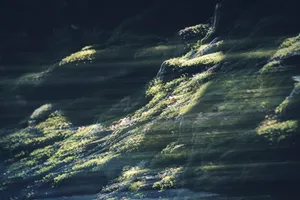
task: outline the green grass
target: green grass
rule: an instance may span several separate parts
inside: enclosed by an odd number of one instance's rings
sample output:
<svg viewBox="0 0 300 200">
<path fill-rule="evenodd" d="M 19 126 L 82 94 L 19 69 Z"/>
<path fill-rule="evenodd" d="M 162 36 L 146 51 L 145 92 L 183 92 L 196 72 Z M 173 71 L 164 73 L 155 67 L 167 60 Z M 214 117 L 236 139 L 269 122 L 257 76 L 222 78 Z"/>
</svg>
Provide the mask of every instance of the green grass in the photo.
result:
<svg viewBox="0 0 300 200">
<path fill-rule="evenodd" d="M 215 52 L 217 53 L 213 53 L 205 55 L 191 59 L 185 58 L 186 57 L 175 58 L 168 60 L 167 63 L 170 67 L 188 67 L 206 65 L 214 65 L 220 63 L 225 57 L 222 52 Z"/>
<path fill-rule="evenodd" d="M 173 118 L 177 116 L 185 114 L 192 110 L 198 103 L 199 99 L 203 96 L 211 84 L 210 80 L 213 74 L 204 72 L 206 73 L 202 73 L 196 74 L 192 77 L 183 76 L 168 82 L 164 83 L 159 79 L 154 79 L 149 86 L 145 94 L 152 99 L 149 102 L 146 106 L 147 109 L 144 108 L 136 111 L 132 118 L 136 119 L 136 121 L 146 121 L 154 117 L 158 117 L 161 119 L 168 119 Z"/>
<path fill-rule="evenodd" d="M 72 63 L 76 63 L 84 61 L 92 61 L 94 57 L 95 53 L 96 55 L 96 50 L 92 49 L 89 48 L 89 47 L 86 49 L 84 48 L 80 51 L 72 54 L 63 59 L 62 60 L 59 64 L 60 66 L 63 65 Z"/>
<path fill-rule="evenodd" d="M 72 167 L 72 170 L 78 171 L 79 170 L 87 169 L 88 168 L 93 168 L 91 169 L 96 170 L 102 167 L 108 162 L 112 159 L 118 157 L 118 155 L 113 155 L 112 154 L 108 155 L 94 158 L 83 162 L 84 163 L 77 164 Z"/>
<path fill-rule="evenodd" d="M 288 138 L 292 136 L 292 134 L 296 133 L 299 128 L 299 122 L 295 120 L 291 120 L 280 122 L 279 122 L 275 120 L 266 120 L 262 125 L 257 128 L 257 133 L 264 136 L 273 142 L 279 142 Z"/>
<path fill-rule="evenodd" d="M 283 113 L 283 112 L 290 103 L 290 101 L 288 97 L 275 109 L 275 113 L 279 115 Z"/>
<path fill-rule="evenodd" d="M 261 74 L 265 73 L 276 72 L 276 68 L 280 66 L 280 62 L 278 61 L 272 61 L 270 62 L 263 66 L 263 67 L 260 71 Z"/>
<path fill-rule="evenodd" d="M 273 58 L 279 58 L 287 56 L 293 53 L 299 53 L 300 49 L 300 34 L 297 36 L 288 38 L 284 40 L 280 46 L 278 51 L 273 55 Z"/>
<path fill-rule="evenodd" d="M 160 175 L 161 180 L 156 182 L 152 185 L 152 188 L 157 189 L 161 191 L 172 188 L 178 187 L 180 185 L 178 184 L 177 183 L 178 176 L 181 172 L 182 173 L 183 168 L 181 167 L 177 167 L 179 168 L 169 168 L 163 171 Z"/>
<path fill-rule="evenodd" d="M 146 183 L 142 181 L 138 181 L 133 183 L 129 186 L 129 190 L 135 192 L 136 192 Z"/>
</svg>

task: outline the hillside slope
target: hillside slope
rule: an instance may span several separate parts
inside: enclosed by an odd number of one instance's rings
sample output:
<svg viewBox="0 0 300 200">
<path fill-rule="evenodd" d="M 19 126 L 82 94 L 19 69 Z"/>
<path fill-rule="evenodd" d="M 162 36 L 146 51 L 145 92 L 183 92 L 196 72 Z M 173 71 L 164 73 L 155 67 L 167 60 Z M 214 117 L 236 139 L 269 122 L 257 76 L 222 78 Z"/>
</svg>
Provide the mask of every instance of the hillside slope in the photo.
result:
<svg viewBox="0 0 300 200">
<path fill-rule="evenodd" d="M 276 2 L 266 0 L 251 3 L 228 0 L 217 5 L 211 22 L 183 28 L 175 38 L 165 39 L 154 36 L 140 36 L 127 34 L 114 34 L 105 45 L 90 45 L 55 63 L 13 79 L 9 82 L 2 82 L 3 94 L 18 95 L 30 102 L 18 118 L 23 127 L 1 129 L 0 148 L 1 196 L 5 199 L 44 199 L 68 196 L 72 199 L 80 198 L 95 199 L 247 199 L 285 199 L 289 197 L 297 199 L 300 180 L 299 139 L 300 33 L 294 1 Z M 122 32 L 125 23 L 118 30 Z M 117 42 L 120 38 L 124 43 Z"/>
</svg>

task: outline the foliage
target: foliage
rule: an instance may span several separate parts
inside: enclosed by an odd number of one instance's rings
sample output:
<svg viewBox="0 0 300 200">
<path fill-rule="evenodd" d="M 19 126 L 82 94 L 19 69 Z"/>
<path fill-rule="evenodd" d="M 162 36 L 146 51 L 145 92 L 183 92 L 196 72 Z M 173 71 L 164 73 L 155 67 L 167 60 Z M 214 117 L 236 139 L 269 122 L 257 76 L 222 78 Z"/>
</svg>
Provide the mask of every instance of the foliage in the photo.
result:
<svg viewBox="0 0 300 200">
<path fill-rule="evenodd" d="M 175 188 L 177 185 L 178 187 L 176 180 L 177 180 L 180 173 L 182 173 L 182 168 L 180 167 L 178 168 L 170 168 L 165 170 L 164 172 L 160 174 L 161 180 L 154 183 L 152 187 L 155 189 L 160 189 L 158 190 L 162 191 L 166 189 Z"/>
<path fill-rule="evenodd" d="M 277 114 L 282 114 L 283 112 L 290 103 L 288 96 L 276 109 L 275 112 Z"/>
<path fill-rule="evenodd" d="M 280 66 L 280 62 L 278 61 L 273 61 L 269 62 L 265 65 L 263 67 L 260 71 L 260 73 L 265 73 L 274 72 L 272 71 L 276 70 L 276 68 Z"/>
<path fill-rule="evenodd" d="M 209 25 L 207 24 L 200 24 L 193 26 L 184 28 L 184 29 L 179 31 L 179 37 L 180 35 L 182 39 L 188 39 L 192 38 L 196 36 L 200 36 L 204 37 L 208 32 L 209 28 Z"/>
<path fill-rule="evenodd" d="M 134 178 L 138 175 L 142 174 L 148 171 L 147 169 L 143 169 L 142 167 L 136 166 L 124 171 L 122 174 L 122 177 L 121 175 L 120 180 L 125 180 Z"/>
<path fill-rule="evenodd" d="M 270 139 L 271 141 L 278 140 L 276 141 L 281 140 L 291 136 L 291 134 L 296 132 L 298 130 L 299 122 L 294 120 L 279 122 L 275 120 L 267 120 L 257 129 L 257 133 L 260 135 L 263 135 Z"/>
<path fill-rule="evenodd" d="M 224 58 L 224 56 L 222 52 L 216 52 L 218 53 L 213 53 L 205 55 L 191 59 L 183 58 L 185 57 L 178 58 L 174 58 L 167 61 L 167 63 L 169 66 L 178 67 L 186 67 L 206 65 L 214 65 L 221 62 Z"/>
<path fill-rule="evenodd" d="M 89 61 L 93 60 L 95 53 L 96 55 L 96 50 L 92 49 L 84 49 L 80 51 L 72 54 L 69 56 L 63 59 L 62 60 L 59 64 L 59 65 L 63 65 L 76 62 L 85 61 Z"/>
<path fill-rule="evenodd" d="M 52 113 L 46 121 L 40 123 L 35 127 L 38 129 L 43 131 L 59 129 L 67 128 L 71 126 L 70 122 L 68 120 L 63 114 L 59 112 L 54 112 L 56 113 Z"/>
<path fill-rule="evenodd" d="M 300 50 L 300 33 L 298 36 L 285 39 L 280 46 L 278 51 L 274 54 L 272 58 L 274 59 L 277 58 L 281 58 L 294 54 L 298 54 Z"/>
<path fill-rule="evenodd" d="M 75 166 L 71 169 L 76 171 L 88 168 L 92 168 L 92 170 L 96 170 L 100 169 L 104 165 L 112 159 L 118 156 L 119 155 L 107 155 L 105 156 L 93 158 L 83 162 L 83 163 L 75 165 Z"/>
<path fill-rule="evenodd" d="M 133 183 L 129 186 L 129 190 L 135 192 L 137 192 L 140 188 L 141 187 L 145 184 L 143 181 L 138 181 Z"/>
</svg>

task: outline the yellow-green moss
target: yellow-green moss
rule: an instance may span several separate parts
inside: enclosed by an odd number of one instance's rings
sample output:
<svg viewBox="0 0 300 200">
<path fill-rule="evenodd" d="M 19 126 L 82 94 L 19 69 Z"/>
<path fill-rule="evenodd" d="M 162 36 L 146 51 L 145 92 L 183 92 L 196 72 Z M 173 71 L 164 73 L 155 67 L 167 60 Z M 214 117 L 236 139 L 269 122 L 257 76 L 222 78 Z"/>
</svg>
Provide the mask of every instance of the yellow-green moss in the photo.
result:
<svg viewBox="0 0 300 200">
<path fill-rule="evenodd" d="M 129 190 L 135 192 L 136 192 L 146 183 L 142 181 L 138 181 L 133 183 L 129 186 Z"/>
<path fill-rule="evenodd" d="M 280 64 L 280 62 L 278 61 L 272 61 L 270 62 L 263 66 L 263 67 L 260 71 L 260 73 L 263 73 L 261 74 L 266 73 L 276 71 L 276 66 L 277 68 Z"/>
<path fill-rule="evenodd" d="M 217 53 L 213 53 L 198 57 L 192 59 L 188 59 L 184 57 L 178 58 L 174 58 L 167 61 L 167 63 L 169 66 L 180 67 L 188 67 L 202 65 L 213 65 L 218 63 L 222 61 L 225 57 L 222 52 L 215 52 Z"/>
<path fill-rule="evenodd" d="M 131 179 L 137 176 L 138 175 L 142 174 L 148 171 L 147 169 L 144 169 L 140 167 L 133 167 L 123 172 L 121 178 L 120 176 L 119 180 Z"/>
<path fill-rule="evenodd" d="M 70 127 L 71 124 L 66 117 L 59 113 L 54 113 L 56 114 L 51 114 L 47 120 L 38 124 L 36 127 L 38 129 L 44 131 L 56 129 L 61 129 Z"/>
<path fill-rule="evenodd" d="M 278 122 L 269 122 L 271 123 L 266 122 L 257 129 L 257 133 L 260 135 L 278 135 L 285 134 L 287 135 L 294 132 L 298 129 L 298 121 L 292 120 L 288 120 L 290 121 Z"/>
<path fill-rule="evenodd" d="M 188 156 L 189 152 L 185 147 L 185 145 L 183 144 L 178 144 L 177 142 L 173 142 L 168 145 L 156 156 L 155 157 L 152 162 L 156 166 L 164 165 L 165 164 L 182 162 L 186 160 Z"/>
<path fill-rule="evenodd" d="M 112 159 L 118 156 L 119 155 L 110 154 L 108 155 L 91 159 L 86 161 L 81 164 L 77 164 L 72 167 L 73 168 L 71 169 L 76 171 L 88 168 L 96 168 L 94 169 L 102 167 L 104 164 L 108 162 Z"/>
<path fill-rule="evenodd" d="M 208 82 L 212 76 L 212 73 L 203 72 L 195 75 L 191 77 L 182 76 L 169 82 L 165 83 L 158 79 L 155 79 L 150 85 L 147 91 L 147 96 L 153 97 L 148 104 L 143 108 L 135 112 L 133 118 L 137 121 L 143 121 L 151 119 L 153 117 L 157 116 L 160 118 L 172 118 L 181 115 L 185 114 L 190 111 L 193 107 L 197 105 L 199 100 L 205 93 L 211 83 L 212 82 Z"/>
<path fill-rule="evenodd" d="M 39 82 L 40 81 L 46 76 L 48 71 L 43 71 L 45 72 L 41 72 L 29 73 L 24 75 L 20 78 L 18 79 L 17 84 L 18 85 L 22 86 L 20 85 L 33 84 L 38 84 Z"/>
<path fill-rule="evenodd" d="M 275 109 L 275 113 L 278 114 L 282 114 L 285 109 L 289 104 L 290 103 L 289 98 L 287 98 Z"/>
<path fill-rule="evenodd" d="M 48 158 L 52 156 L 54 154 L 55 150 L 56 149 L 52 146 L 54 145 L 48 145 L 50 146 L 46 146 L 46 147 L 34 150 L 29 156 L 32 158 L 30 159 L 40 160 L 44 158 Z"/>
<path fill-rule="evenodd" d="M 211 82 L 206 83 L 202 85 L 196 85 L 192 84 L 193 80 L 189 80 L 191 81 L 185 83 L 184 86 L 180 86 L 183 88 L 179 93 L 174 94 L 176 97 L 177 101 L 169 106 L 167 110 L 166 108 L 161 114 L 161 117 L 166 118 L 171 118 L 175 117 L 179 115 L 183 115 L 187 113 L 193 109 L 199 102 L 200 98 L 204 96 L 205 93 L 209 87 L 211 83 Z M 190 88 L 186 86 L 188 85 L 192 86 L 191 87 L 190 91 L 185 91 L 184 89 L 188 89 Z M 180 91 L 176 90 L 175 89 L 174 93 Z"/>
<path fill-rule="evenodd" d="M 285 39 L 280 46 L 280 48 L 285 48 L 290 47 L 292 46 L 296 44 L 294 43 L 300 42 L 300 33 L 298 36 Z"/>
<path fill-rule="evenodd" d="M 163 88 L 163 84 L 161 79 L 155 78 L 157 79 L 155 79 L 151 81 L 147 90 L 146 93 L 147 96 L 153 96 L 160 92 Z"/>
<path fill-rule="evenodd" d="M 271 57 L 273 58 L 279 58 L 284 57 L 293 53 L 300 53 L 300 33 L 298 36 L 285 39 L 280 46 L 278 51 Z"/>
<path fill-rule="evenodd" d="M 54 183 L 56 183 L 56 184 L 71 177 L 75 174 L 77 173 L 75 172 L 71 172 L 67 173 L 61 174 L 55 177 L 54 179 Z"/>
<path fill-rule="evenodd" d="M 96 50 L 92 49 L 91 49 L 87 48 L 89 49 L 84 49 L 78 52 L 72 54 L 63 59 L 62 60 L 59 64 L 60 65 L 62 65 L 76 62 L 85 61 L 89 61 L 93 60 L 95 53 L 96 55 Z"/>
<path fill-rule="evenodd" d="M 179 167 L 175 168 L 169 168 L 163 171 L 160 175 L 161 180 L 154 183 L 152 186 L 154 189 L 158 189 L 162 191 L 163 190 L 171 188 L 176 188 L 174 187 L 178 186 L 177 181 L 178 176 L 181 172 L 182 174 L 182 167 Z"/>
</svg>

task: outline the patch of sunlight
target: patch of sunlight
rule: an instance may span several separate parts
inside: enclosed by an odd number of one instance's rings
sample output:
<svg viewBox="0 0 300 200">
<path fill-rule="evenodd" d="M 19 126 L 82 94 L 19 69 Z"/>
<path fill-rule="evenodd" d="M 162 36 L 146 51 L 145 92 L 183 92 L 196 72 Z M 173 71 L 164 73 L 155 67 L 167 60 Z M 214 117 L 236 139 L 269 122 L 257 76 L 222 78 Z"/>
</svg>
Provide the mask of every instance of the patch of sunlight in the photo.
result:
<svg viewBox="0 0 300 200">
<path fill-rule="evenodd" d="M 97 169 L 102 167 L 108 162 L 114 158 L 118 157 L 120 155 L 116 154 L 107 154 L 109 155 L 99 157 L 92 159 L 86 161 L 80 164 L 77 164 L 72 167 L 73 168 L 71 169 L 76 171 L 85 169 L 90 168 Z"/>
<path fill-rule="evenodd" d="M 272 61 L 270 62 L 265 65 L 264 65 L 262 69 L 260 69 L 260 72 L 261 74 L 271 72 L 276 71 L 275 69 L 280 66 L 280 62 L 278 61 Z"/>
<path fill-rule="evenodd" d="M 177 182 L 179 174 L 181 174 L 183 169 L 181 168 L 183 167 L 180 167 L 176 168 L 171 168 L 167 169 L 161 173 L 160 174 L 159 176 L 161 180 L 156 182 L 152 185 L 152 188 L 161 190 L 162 191 L 166 189 L 174 188 L 179 185 L 178 184 Z"/>
<path fill-rule="evenodd" d="M 274 52 L 270 59 L 271 61 L 269 62 L 265 65 L 263 67 L 260 71 L 260 73 L 264 73 L 277 72 L 279 67 L 280 67 L 280 59 L 281 59 L 288 56 L 297 54 L 300 55 L 300 33 L 298 36 L 285 39 L 281 44 L 277 50 L 277 51 Z"/>
<path fill-rule="evenodd" d="M 76 174 L 76 172 L 69 172 L 67 173 L 61 174 L 57 176 L 53 179 L 55 184 L 62 182 L 62 181 L 72 177 L 72 176 Z"/>
<path fill-rule="evenodd" d="M 55 112 L 55 113 L 50 114 L 49 118 L 45 121 L 40 123 L 36 126 L 37 129 L 45 131 L 48 130 L 55 130 L 68 128 L 72 125 L 71 124 L 65 116 L 59 112 Z"/>
<path fill-rule="evenodd" d="M 188 59 L 184 57 L 170 59 L 165 62 L 170 66 L 179 67 L 187 67 L 203 65 L 213 65 L 221 62 L 225 57 L 223 53 L 221 52 L 215 52 L 217 53 L 213 53 L 205 55 L 191 59 Z"/>
<path fill-rule="evenodd" d="M 178 142 L 173 142 L 168 145 L 158 154 L 155 157 L 152 161 L 152 162 L 155 166 L 159 166 L 171 163 L 179 163 L 177 162 L 183 163 L 185 162 L 188 156 L 189 152 L 185 147 L 187 145 L 183 144 L 179 144 Z"/>
<path fill-rule="evenodd" d="M 29 158 L 30 161 L 36 160 L 37 161 L 47 158 L 51 157 L 54 153 L 56 149 L 55 148 L 53 145 L 48 145 L 50 146 L 47 146 L 43 148 L 37 149 L 30 153 Z"/>
<path fill-rule="evenodd" d="M 260 135 L 269 134 L 286 134 L 294 132 L 297 130 L 299 122 L 295 120 L 290 120 L 282 122 L 278 122 L 277 120 L 267 120 L 257 129 L 257 133 Z"/>
<path fill-rule="evenodd" d="M 208 82 L 201 86 L 200 87 L 191 97 L 189 103 L 187 105 L 180 107 L 180 109 L 179 114 L 182 115 L 188 113 L 191 109 L 192 111 L 192 108 L 198 104 L 201 97 L 203 97 L 203 96 L 209 87 L 211 83 L 212 82 Z"/>
<path fill-rule="evenodd" d="M 282 114 L 283 112 L 290 103 L 290 101 L 288 97 L 275 109 L 275 113 L 278 114 Z"/>
<path fill-rule="evenodd" d="M 186 27 L 183 29 L 179 31 L 179 35 L 195 35 L 200 33 L 205 34 L 206 34 L 209 28 L 209 25 L 207 24 L 197 24 L 199 25 L 189 26 L 191 27 Z"/>
<path fill-rule="evenodd" d="M 210 84 L 208 82 L 212 75 L 212 73 L 203 72 L 195 75 L 189 78 L 183 75 L 179 78 L 173 80 L 166 83 L 164 83 L 159 79 L 155 79 L 149 84 L 148 89 L 146 93 L 147 96 L 152 98 L 146 106 L 139 110 L 135 112 L 132 118 L 136 121 L 143 121 L 148 120 L 154 117 L 165 118 L 172 118 L 177 116 L 182 115 L 190 111 L 197 104 L 199 99 L 203 96 Z"/>
<path fill-rule="evenodd" d="M 19 130 L 6 136 L 1 138 L 0 140 L 0 144 L 3 149 L 11 150 L 11 151 L 19 148 L 25 145 L 25 143 L 29 143 L 29 141 L 32 141 L 36 136 L 37 135 L 31 133 L 35 133 L 36 130 L 32 130 L 28 128 L 27 129 Z"/>
<path fill-rule="evenodd" d="M 266 119 L 256 130 L 257 134 L 265 136 L 268 139 L 272 142 L 280 142 L 280 141 L 288 139 L 292 134 L 296 133 L 299 128 L 299 121 L 293 120 L 291 120 L 280 122 L 274 119 Z"/>
<path fill-rule="evenodd" d="M 148 171 L 149 171 L 149 170 L 141 168 L 142 167 L 133 167 L 129 169 L 124 171 L 121 177 L 120 176 L 120 180 L 129 179 L 133 178 Z"/>
<path fill-rule="evenodd" d="M 138 59 L 141 58 L 153 57 L 162 56 L 168 55 L 169 52 L 173 52 L 177 49 L 178 45 L 160 45 L 158 46 L 150 47 L 139 50 L 135 53 L 134 58 Z"/>
<path fill-rule="evenodd" d="M 89 50 L 83 50 L 72 54 L 63 59 L 62 60 L 59 64 L 60 66 L 63 65 L 76 62 L 83 61 L 89 61 L 93 60 L 95 53 L 96 55 L 96 50 L 92 49 L 87 49 Z"/>
<path fill-rule="evenodd" d="M 46 75 L 47 77 L 48 71 L 43 72 L 29 73 L 24 75 L 17 81 L 17 85 L 32 84 L 38 84 Z"/>
<path fill-rule="evenodd" d="M 285 39 L 280 46 L 280 48 L 285 48 L 293 46 L 295 43 L 300 42 L 300 33 L 298 36 Z"/>
<path fill-rule="evenodd" d="M 300 52 L 300 33 L 298 36 L 285 39 L 280 46 L 278 51 L 272 56 L 273 60 L 275 58 L 280 58 L 285 57 L 292 54 L 297 53 L 299 54 Z"/>
<path fill-rule="evenodd" d="M 268 49 L 266 50 L 248 51 L 247 52 L 229 53 L 226 55 L 226 59 L 231 60 L 249 59 L 257 59 L 268 58 L 274 54 L 275 50 L 271 49 L 272 50 Z"/>
<path fill-rule="evenodd" d="M 137 192 L 144 184 L 145 186 L 145 182 L 143 181 L 138 181 L 133 183 L 129 186 L 129 190 L 135 192 Z"/>
<path fill-rule="evenodd" d="M 86 46 L 81 49 L 82 51 L 89 50 L 93 49 L 95 47 L 92 45 L 88 45 L 90 46 Z"/>
<path fill-rule="evenodd" d="M 194 108 L 199 102 L 199 101 L 204 95 L 207 90 L 211 84 L 211 82 L 208 82 L 202 85 L 196 86 L 198 85 L 194 85 L 189 82 L 185 83 L 187 84 L 191 84 L 192 88 L 191 91 L 189 91 L 181 90 L 181 93 L 176 93 L 176 102 L 170 104 L 168 108 L 163 111 L 160 116 L 163 118 L 172 118 L 177 116 L 186 114 Z M 182 88 L 188 89 L 186 85 Z M 190 80 L 193 81 L 193 80 L 194 79 Z M 176 92 L 178 91 L 173 91 Z"/>
<path fill-rule="evenodd" d="M 57 165 L 53 165 L 55 164 L 51 165 L 45 166 L 35 172 L 35 175 L 40 175 L 50 171 L 54 169 Z"/>
<path fill-rule="evenodd" d="M 54 156 L 54 157 L 61 158 L 72 155 L 75 155 L 81 152 L 84 148 L 86 146 L 91 142 L 93 141 L 93 138 L 83 138 L 78 141 L 79 140 L 73 140 L 71 139 L 66 141 L 61 144 L 59 149 L 56 152 Z"/>
<path fill-rule="evenodd" d="M 145 138 L 145 135 L 143 134 L 138 130 L 134 130 L 132 134 L 125 138 L 120 141 L 121 142 L 116 143 L 110 147 L 110 151 L 119 152 L 117 153 L 126 152 L 130 152 L 138 150 Z"/>
<path fill-rule="evenodd" d="M 153 96 L 160 92 L 163 88 L 163 83 L 161 79 L 155 78 L 155 79 L 151 81 L 146 92 L 146 95 L 149 96 Z"/>
<path fill-rule="evenodd" d="M 282 166 L 290 164 L 293 165 L 293 164 L 297 165 L 300 163 L 296 162 L 292 162 L 286 161 L 288 162 L 267 162 L 251 163 L 233 164 L 219 165 L 215 165 L 211 164 L 199 167 L 194 170 L 197 171 L 201 172 L 206 171 L 223 170 L 230 170 L 248 168 L 265 167 L 278 166 Z"/>
</svg>

